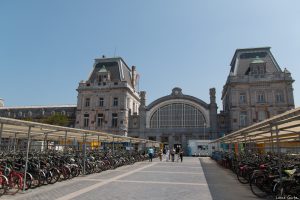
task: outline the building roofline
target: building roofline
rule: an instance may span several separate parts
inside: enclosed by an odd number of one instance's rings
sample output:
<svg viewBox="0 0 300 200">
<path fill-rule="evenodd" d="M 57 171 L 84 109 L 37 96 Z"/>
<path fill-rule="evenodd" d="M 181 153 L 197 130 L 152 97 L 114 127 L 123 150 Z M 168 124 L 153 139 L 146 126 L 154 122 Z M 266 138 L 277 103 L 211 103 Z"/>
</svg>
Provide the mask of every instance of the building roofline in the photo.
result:
<svg viewBox="0 0 300 200">
<path fill-rule="evenodd" d="M 108 58 L 97 58 L 93 60 L 95 60 L 95 64 L 94 67 L 95 67 L 97 62 L 97 64 L 102 61 L 107 62 L 113 60 L 118 60 L 116 61 L 120 60 L 124 63 L 127 68 L 131 71 L 131 70 L 128 66 L 127 64 L 122 57 L 112 57 Z"/>
<path fill-rule="evenodd" d="M 70 108 L 74 107 L 75 109 L 77 106 L 78 105 L 69 104 L 67 105 L 56 105 L 40 106 L 23 106 L 7 107 L 0 107 L 0 110 L 11 109 L 32 109 L 36 108 L 34 109 L 41 108 L 64 108 L 62 107 Z"/>
<path fill-rule="evenodd" d="M 147 110 L 150 110 L 155 106 L 165 101 L 171 100 L 174 99 L 183 99 L 192 101 L 199 104 L 203 107 L 207 109 L 209 109 L 209 104 L 208 104 L 202 100 L 193 96 L 183 94 L 178 96 L 175 96 L 171 94 L 169 95 L 167 95 L 159 98 L 150 103 L 147 107 L 146 105 Z"/>
<path fill-rule="evenodd" d="M 271 47 L 257 47 L 255 48 L 248 48 L 236 49 L 236 50 L 230 64 L 231 67 L 233 67 L 236 59 L 237 53 L 242 52 L 250 51 L 261 50 L 265 50 L 270 51 Z"/>
</svg>

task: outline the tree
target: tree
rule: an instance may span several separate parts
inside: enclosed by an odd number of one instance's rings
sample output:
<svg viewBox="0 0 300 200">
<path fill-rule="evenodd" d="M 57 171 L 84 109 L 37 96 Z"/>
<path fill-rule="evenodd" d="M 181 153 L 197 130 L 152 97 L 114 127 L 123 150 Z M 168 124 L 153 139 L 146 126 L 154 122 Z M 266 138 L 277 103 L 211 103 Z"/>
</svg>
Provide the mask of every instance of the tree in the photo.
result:
<svg viewBox="0 0 300 200">
<path fill-rule="evenodd" d="M 68 126 L 69 122 L 68 117 L 64 115 L 58 114 L 58 113 L 54 115 L 48 117 L 43 120 L 43 123 L 54 125 L 64 126 Z"/>
</svg>

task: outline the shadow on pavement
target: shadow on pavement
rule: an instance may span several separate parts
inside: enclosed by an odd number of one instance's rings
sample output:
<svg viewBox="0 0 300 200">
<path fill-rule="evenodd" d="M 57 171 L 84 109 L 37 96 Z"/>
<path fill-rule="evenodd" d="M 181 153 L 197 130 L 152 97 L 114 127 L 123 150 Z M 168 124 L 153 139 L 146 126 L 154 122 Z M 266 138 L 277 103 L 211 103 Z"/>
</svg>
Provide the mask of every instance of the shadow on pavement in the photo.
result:
<svg viewBox="0 0 300 200">
<path fill-rule="evenodd" d="M 201 163 L 209 189 L 211 193 L 213 200 L 249 200 L 260 199 L 253 195 L 248 184 L 244 185 L 239 183 L 235 175 L 231 170 L 225 169 L 218 165 L 215 161 L 208 157 L 201 157 L 199 159 Z"/>
</svg>

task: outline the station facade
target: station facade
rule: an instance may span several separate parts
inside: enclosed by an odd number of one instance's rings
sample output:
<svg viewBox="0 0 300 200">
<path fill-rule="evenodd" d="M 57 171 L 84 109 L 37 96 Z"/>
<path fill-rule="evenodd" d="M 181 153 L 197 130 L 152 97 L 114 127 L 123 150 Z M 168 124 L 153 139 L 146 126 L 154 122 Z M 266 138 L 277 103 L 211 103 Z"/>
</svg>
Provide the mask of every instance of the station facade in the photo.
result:
<svg viewBox="0 0 300 200">
<path fill-rule="evenodd" d="M 282 70 L 273 56 L 268 46 L 263 48 L 237 49 L 230 64 L 231 68 L 222 92 L 223 109 L 218 114 L 214 87 L 209 89 L 210 102 L 203 102 L 201 98 L 186 94 L 181 88 L 176 87 L 167 95 L 147 104 L 146 99 L 146 92 L 138 90 L 139 77 L 135 66 L 129 67 L 121 57 L 108 58 L 102 57 L 95 60 L 92 70 L 86 81 L 81 81 L 77 89 L 78 93 L 77 105 L 55 107 L 51 106 L 37 107 L 3 107 L 3 102 L 1 98 L 0 111 L 0 116 L 23 119 L 30 115 L 32 120 L 58 113 L 70 116 L 71 122 L 70 126 L 83 129 L 103 131 L 119 135 L 123 135 L 159 141 L 171 148 L 180 146 L 186 149 L 189 140 L 196 140 L 215 139 L 231 132 L 294 108 L 293 90 L 291 73 L 286 69 Z"/>
</svg>

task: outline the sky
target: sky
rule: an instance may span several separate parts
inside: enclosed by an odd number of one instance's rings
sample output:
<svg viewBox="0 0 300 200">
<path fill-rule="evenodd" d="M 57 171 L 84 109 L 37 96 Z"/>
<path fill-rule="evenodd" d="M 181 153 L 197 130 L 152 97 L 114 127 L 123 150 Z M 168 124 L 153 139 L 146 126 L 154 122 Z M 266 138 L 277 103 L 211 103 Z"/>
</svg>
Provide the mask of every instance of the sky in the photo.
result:
<svg viewBox="0 0 300 200">
<path fill-rule="evenodd" d="M 209 88 L 215 87 L 218 107 L 222 110 L 221 93 L 230 69 L 229 65 L 236 49 L 240 48 L 263 47 L 269 46 L 275 58 L 282 69 L 286 68 L 291 72 L 294 79 L 294 96 L 296 108 L 300 105 L 300 56 L 300 0 L 283 1 L 275 0 L 253 0 L 249 1 L 231 0 L 222 1 L 210 0 L 180 0 L 153 0 L 149 1 L 143 0 L 79 0 L 0 0 L 0 98 L 4 98 L 6 106 L 52 105 L 77 104 L 77 93 L 76 89 L 81 80 L 87 80 L 88 76 L 92 69 L 95 58 L 121 56 L 129 66 L 135 65 L 140 76 L 139 90 L 147 92 L 147 104 L 162 96 L 169 95 L 174 87 L 181 87 L 184 94 L 191 95 L 209 103 Z"/>
</svg>

